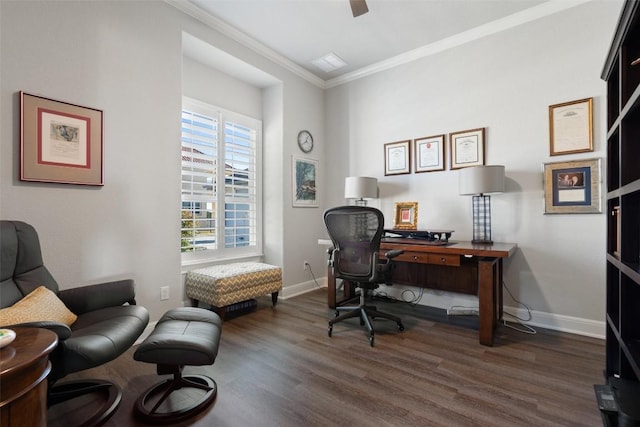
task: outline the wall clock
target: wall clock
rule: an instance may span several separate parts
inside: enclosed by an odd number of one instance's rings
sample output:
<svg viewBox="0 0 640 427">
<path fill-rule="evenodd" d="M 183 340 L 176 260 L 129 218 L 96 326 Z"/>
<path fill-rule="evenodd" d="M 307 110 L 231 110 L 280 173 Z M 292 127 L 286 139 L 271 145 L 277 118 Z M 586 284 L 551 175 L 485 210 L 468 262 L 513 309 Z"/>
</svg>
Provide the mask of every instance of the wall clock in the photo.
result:
<svg viewBox="0 0 640 427">
<path fill-rule="evenodd" d="M 298 134 L 297 142 L 301 150 L 305 153 L 309 153 L 313 148 L 314 144 L 313 137 L 309 131 L 305 130 L 301 130 Z"/>
</svg>

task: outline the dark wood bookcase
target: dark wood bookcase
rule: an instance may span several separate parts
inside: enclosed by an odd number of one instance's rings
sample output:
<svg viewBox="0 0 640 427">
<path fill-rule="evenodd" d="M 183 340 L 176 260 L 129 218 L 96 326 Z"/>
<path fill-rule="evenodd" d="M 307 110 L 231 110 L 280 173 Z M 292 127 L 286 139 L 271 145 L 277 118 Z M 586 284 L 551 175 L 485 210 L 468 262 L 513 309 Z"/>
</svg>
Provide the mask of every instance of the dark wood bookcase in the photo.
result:
<svg viewBox="0 0 640 427">
<path fill-rule="evenodd" d="M 607 174 L 606 187 L 608 216 L 607 227 L 606 282 L 606 380 L 614 386 L 622 382 L 630 386 L 627 390 L 640 390 L 640 296 L 640 8 L 638 0 L 627 0 L 624 4 L 601 77 L 607 82 Z M 640 399 L 640 393 L 632 398 Z"/>
</svg>

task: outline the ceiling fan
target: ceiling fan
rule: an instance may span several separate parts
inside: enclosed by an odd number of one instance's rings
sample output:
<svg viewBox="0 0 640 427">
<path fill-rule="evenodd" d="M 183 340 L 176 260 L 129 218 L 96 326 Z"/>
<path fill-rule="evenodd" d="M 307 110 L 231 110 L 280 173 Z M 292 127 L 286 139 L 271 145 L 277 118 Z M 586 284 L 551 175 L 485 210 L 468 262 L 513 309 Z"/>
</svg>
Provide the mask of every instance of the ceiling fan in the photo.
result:
<svg viewBox="0 0 640 427">
<path fill-rule="evenodd" d="M 366 2 L 366 0 L 349 0 L 353 15 L 354 18 L 364 14 L 368 12 L 369 11 Z"/>
</svg>

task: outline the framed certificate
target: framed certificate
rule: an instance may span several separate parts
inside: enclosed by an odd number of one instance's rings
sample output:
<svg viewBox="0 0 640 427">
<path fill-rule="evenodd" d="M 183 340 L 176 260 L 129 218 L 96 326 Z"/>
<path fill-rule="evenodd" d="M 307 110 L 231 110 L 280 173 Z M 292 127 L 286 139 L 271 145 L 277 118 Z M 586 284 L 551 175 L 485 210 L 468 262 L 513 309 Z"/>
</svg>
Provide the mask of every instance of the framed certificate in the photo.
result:
<svg viewBox="0 0 640 427">
<path fill-rule="evenodd" d="M 485 149 L 485 128 L 478 128 L 464 131 L 450 133 L 451 157 L 451 169 L 457 169 L 465 167 L 484 165 Z"/>
<path fill-rule="evenodd" d="M 593 126 L 592 121 L 593 97 L 549 106 L 550 156 L 593 151 Z"/>
<path fill-rule="evenodd" d="M 414 140 L 415 173 L 424 172 L 441 171 L 445 169 L 444 162 L 444 143 L 445 135 L 437 135 L 420 138 Z"/>
<path fill-rule="evenodd" d="M 409 174 L 411 171 L 411 165 L 410 161 L 411 159 L 410 140 L 402 141 L 384 144 L 385 170 L 385 175 Z"/>
</svg>

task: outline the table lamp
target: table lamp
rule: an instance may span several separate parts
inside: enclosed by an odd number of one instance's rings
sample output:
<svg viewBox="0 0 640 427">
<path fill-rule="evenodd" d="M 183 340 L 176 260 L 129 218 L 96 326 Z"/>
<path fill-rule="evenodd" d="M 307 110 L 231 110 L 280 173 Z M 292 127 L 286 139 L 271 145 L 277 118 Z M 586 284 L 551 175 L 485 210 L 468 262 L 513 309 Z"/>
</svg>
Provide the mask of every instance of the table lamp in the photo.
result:
<svg viewBox="0 0 640 427">
<path fill-rule="evenodd" d="M 356 199 L 355 205 L 360 206 L 366 206 L 367 204 L 366 199 L 374 199 L 378 197 L 377 190 L 377 179 L 370 177 L 345 177 L 345 188 L 344 197 L 347 199 Z"/>
<path fill-rule="evenodd" d="M 472 195 L 473 227 L 473 243 L 492 243 L 491 234 L 491 203 L 489 193 L 497 193 L 504 192 L 505 184 L 505 166 L 479 166 L 463 168 L 459 170 L 459 195 Z"/>
</svg>

